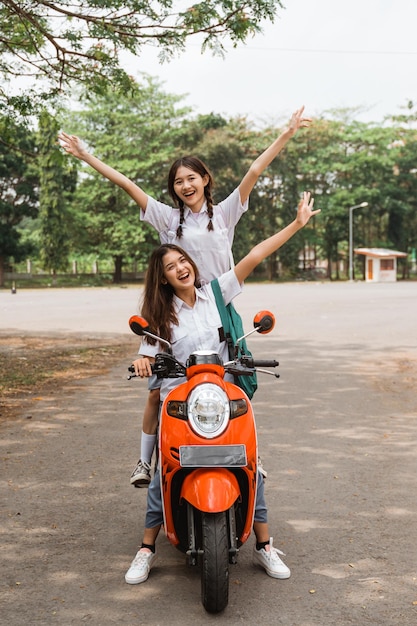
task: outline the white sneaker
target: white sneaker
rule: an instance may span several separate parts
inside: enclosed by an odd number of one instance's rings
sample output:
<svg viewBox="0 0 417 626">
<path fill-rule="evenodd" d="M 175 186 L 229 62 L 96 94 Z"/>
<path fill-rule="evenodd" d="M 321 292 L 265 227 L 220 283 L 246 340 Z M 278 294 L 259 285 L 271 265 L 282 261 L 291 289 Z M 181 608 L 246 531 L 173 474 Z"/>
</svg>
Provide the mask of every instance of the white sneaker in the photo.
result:
<svg viewBox="0 0 417 626">
<path fill-rule="evenodd" d="M 147 580 L 150 571 L 157 557 L 156 553 L 154 553 L 146 548 L 142 548 L 137 553 L 130 566 L 130 567 L 125 576 L 126 583 L 131 584 L 138 584 Z"/>
<path fill-rule="evenodd" d="M 150 464 L 144 461 L 139 460 L 137 465 L 131 475 L 130 482 L 133 486 L 140 488 L 141 487 L 148 487 L 151 480 L 151 468 Z"/>
<path fill-rule="evenodd" d="M 261 548 L 261 550 L 257 550 L 255 545 L 253 553 L 253 562 L 263 567 L 268 575 L 274 578 L 283 579 L 289 578 L 291 573 L 290 570 L 280 558 L 279 554 L 285 556 L 285 554 L 276 548 L 273 547 L 273 539 L 270 537 L 270 544 L 265 547 L 270 549 Z"/>
</svg>

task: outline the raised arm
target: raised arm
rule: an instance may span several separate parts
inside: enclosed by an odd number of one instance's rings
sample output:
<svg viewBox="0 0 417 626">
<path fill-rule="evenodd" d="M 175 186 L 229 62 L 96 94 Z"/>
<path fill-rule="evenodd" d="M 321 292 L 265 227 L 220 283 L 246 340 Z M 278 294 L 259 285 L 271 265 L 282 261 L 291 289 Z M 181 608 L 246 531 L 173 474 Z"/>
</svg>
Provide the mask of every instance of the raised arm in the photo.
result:
<svg viewBox="0 0 417 626">
<path fill-rule="evenodd" d="M 136 202 L 142 210 L 146 211 L 147 202 L 148 198 L 146 193 L 138 186 L 127 177 L 98 159 L 87 151 L 82 141 L 76 136 L 61 132 L 58 136 L 59 145 L 69 154 L 83 161 L 95 169 L 96 171 L 128 193 L 131 198 Z"/>
<path fill-rule="evenodd" d="M 258 179 L 262 173 L 282 150 L 290 139 L 295 135 L 299 128 L 306 127 L 311 123 L 311 118 L 303 117 L 304 109 L 304 105 L 301 108 L 294 112 L 287 127 L 275 141 L 253 162 L 248 171 L 242 180 L 239 186 L 240 196 L 242 204 L 245 203 Z"/>
<path fill-rule="evenodd" d="M 311 217 L 319 213 L 321 209 L 313 210 L 314 201 L 309 192 L 304 192 L 303 197 L 300 201 L 298 206 L 297 215 L 294 221 L 277 233 L 258 244 L 236 265 L 234 269 L 237 278 L 241 284 L 262 261 L 278 249 L 284 244 L 297 232 L 306 225 Z"/>
</svg>

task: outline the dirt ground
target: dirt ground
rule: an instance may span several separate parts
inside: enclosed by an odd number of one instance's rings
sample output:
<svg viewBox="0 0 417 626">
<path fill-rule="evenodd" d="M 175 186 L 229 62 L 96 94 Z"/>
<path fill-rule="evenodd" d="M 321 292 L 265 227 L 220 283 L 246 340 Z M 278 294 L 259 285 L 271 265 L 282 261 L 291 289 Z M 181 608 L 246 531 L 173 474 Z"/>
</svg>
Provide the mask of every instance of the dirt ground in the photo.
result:
<svg viewBox="0 0 417 626">
<path fill-rule="evenodd" d="M 26 409 L 33 401 L 33 396 L 39 397 L 59 392 L 68 382 L 82 379 L 107 372 L 117 359 L 123 357 L 131 343 L 131 339 L 116 337 L 96 338 L 73 336 L 58 336 L 17 334 L 9 333 L 5 336 L 0 335 L 0 422 L 14 417 Z"/>
<path fill-rule="evenodd" d="M 137 341 L 125 332 L 126 312 L 135 313 L 136 293 L 94 292 L 94 307 L 90 292 L 19 294 L 21 300 L 12 300 L 0 292 L 2 381 L 12 359 L 21 359 L 24 380 L 47 363 L 57 375 L 53 382 L 37 382 L 15 397 L 4 386 L 2 402 L 10 408 L 0 423 L 1 545 L 0 622 L 13 626 L 62 624 L 135 625 L 255 624 L 300 626 L 369 625 L 411 626 L 417 623 L 417 332 L 417 284 L 388 285 L 342 284 L 247 285 L 237 305 L 249 325 L 254 302 L 277 313 L 277 328 L 271 335 L 250 340 L 252 351 L 261 358 L 279 358 L 281 379 L 262 377 L 254 400 L 261 456 L 268 473 L 266 492 L 273 543 L 285 552 L 292 575 L 288 581 L 275 581 L 251 565 L 252 538 L 241 550 L 238 565 L 231 567 L 230 604 L 221 616 L 208 616 L 201 607 L 198 571 L 186 567 L 183 556 L 172 548 L 161 533 L 158 542 L 159 559 L 146 584 L 128 587 L 123 578 L 141 537 L 147 490 L 131 488 L 128 478 L 138 457 L 141 414 L 147 393 L 145 382 L 126 379 L 126 369 L 137 349 Z M 53 305 L 66 308 L 65 325 L 54 316 Z M 31 331 L 24 327 L 24 312 L 30 303 Z M 97 322 L 97 311 L 106 311 L 106 321 Z"/>
</svg>

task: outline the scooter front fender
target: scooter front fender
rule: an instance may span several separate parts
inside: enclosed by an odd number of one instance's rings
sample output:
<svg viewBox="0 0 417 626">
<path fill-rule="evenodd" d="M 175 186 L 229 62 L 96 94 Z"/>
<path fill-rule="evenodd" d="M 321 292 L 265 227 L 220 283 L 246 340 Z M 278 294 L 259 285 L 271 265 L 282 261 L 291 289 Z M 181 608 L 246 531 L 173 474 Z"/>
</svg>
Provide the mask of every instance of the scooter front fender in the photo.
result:
<svg viewBox="0 0 417 626">
<path fill-rule="evenodd" d="M 240 496 L 240 491 L 238 482 L 234 474 L 225 468 L 199 468 L 185 477 L 181 490 L 181 497 L 191 504 L 195 508 L 201 511 L 212 513 L 222 512 L 229 509 Z"/>
</svg>

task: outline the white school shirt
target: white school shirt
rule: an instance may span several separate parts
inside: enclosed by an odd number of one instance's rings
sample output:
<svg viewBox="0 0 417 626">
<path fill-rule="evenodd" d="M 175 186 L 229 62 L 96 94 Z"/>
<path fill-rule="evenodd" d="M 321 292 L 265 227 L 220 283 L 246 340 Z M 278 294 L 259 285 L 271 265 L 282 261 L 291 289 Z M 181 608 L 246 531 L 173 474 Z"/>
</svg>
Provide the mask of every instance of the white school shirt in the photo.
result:
<svg viewBox="0 0 417 626">
<path fill-rule="evenodd" d="M 233 267 L 232 245 L 234 236 L 235 227 L 243 213 L 248 209 L 248 200 L 242 205 L 238 187 L 228 197 L 217 205 L 213 205 L 213 212 L 212 223 L 215 230 L 207 231 L 209 220 L 206 202 L 198 213 L 193 213 L 188 207 L 184 207 L 184 220 L 182 226 L 182 236 L 179 240 L 176 234 L 180 219 L 180 210 L 169 206 L 148 196 L 146 211 L 140 210 L 140 219 L 152 225 L 159 233 L 161 244 L 171 243 L 182 247 L 191 257 L 199 269 L 199 275 L 202 283 L 207 283 L 226 272 Z"/>
<path fill-rule="evenodd" d="M 197 350 L 212 350 L 218 353 L 225 363 L 229 358 L 227 345 L 225 341 L 220 342 L 219 331 L 222 325 L 211 284 L 207 284 L 197 289 L 194 307 L 191 307 L 174 295 L 174 304 L 179 323 L 179 325 L 172 325 L 172 336 L 171 340 L 173 353 L 176 359 L 184 365 L 191 353 Z M 242 290 L 235 273 L 233 269 L 218 278 L 225 304 L 231 302 Z M 186 380 L 185 377 L 176 379 L 162 379 L 160 394 L 162 402 L 170 390 L 174 388 Z M 144 338 L 140 348 L 140 355 L 153 357 L 158 353 L 164 351 L 164 346 L 159 344 L 149 345 Z"/>
</svg>

